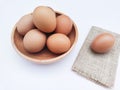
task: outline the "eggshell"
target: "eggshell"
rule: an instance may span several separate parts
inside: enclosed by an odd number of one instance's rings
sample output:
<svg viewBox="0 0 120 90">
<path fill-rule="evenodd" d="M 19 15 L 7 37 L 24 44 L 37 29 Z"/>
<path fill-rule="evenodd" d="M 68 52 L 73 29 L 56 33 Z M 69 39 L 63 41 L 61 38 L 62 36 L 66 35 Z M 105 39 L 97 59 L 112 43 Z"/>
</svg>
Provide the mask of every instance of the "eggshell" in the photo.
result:
<svg viewBox="0 0 120 90">
<path fill-rule="evenodd" d="M 54 34 L 48 37 L 47 42 L 47 46 L 50 51 L 56 54 L 60 54 L 65 52 L 69 50 L 71 45 L 70 39 L 65 35 L 63 34 L 58 33 Z"/>
<path fill-rule="evenodd" d="M 68 16 L 64 15 L 61 15 L 57 17 L 57 23 L 55 32 L 59 33 L 63 33 L 63 34 L 67 35 L 71 32 L 72 28 L 72 23 L 73 25 L 72 21 Z"/>
<path fill-rule="evenodd" d="M 40 6 L 36 8 L 35 9 L 33 12 L 33 21 L 36 27 L 40 30 L 44 32 L 49 33 L 54 31 L 56 27 L 56 14 L 55 13 L 51 8 L 43 6 Z"/>
<path fill-rule="evenodd" d="M 44 48 L 46 41 L 46 35 L 42 32 L 41 32 L 37 29 L 33 29 L 31 30 L 24 36 L 23 43 L 25 50 L 26 50 L 31 53 L 35 53 L 40 51 Z"/>
<path fill-rule="evenodd" d="M 103 33 L 99 35 L 98 35 L 93 41 L 91 45 L 92 50 L 98 53 L 104 53 L 109 51 L 113 46 L 115 41 L 115 37 L 112 35 L 108 33 Z"/>
<path fill-rule="evenodd" d="M 33 23 L 33 16 L 30 14 L 26 15 L 25 15 L 18 21 L 17 26 L 17 31 L 20 33 L 18 34 L 24 35 L 30 30 L 34 28 L 35 27 Z"/>
</svg>

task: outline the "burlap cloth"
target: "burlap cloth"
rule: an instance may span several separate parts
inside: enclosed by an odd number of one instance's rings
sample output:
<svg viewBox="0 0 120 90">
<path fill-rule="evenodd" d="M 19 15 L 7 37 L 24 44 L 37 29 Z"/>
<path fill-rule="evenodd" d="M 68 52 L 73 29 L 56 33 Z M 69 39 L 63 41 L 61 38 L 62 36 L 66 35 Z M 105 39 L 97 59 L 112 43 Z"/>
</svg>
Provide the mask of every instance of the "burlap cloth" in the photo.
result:
<svg viewBox="0 0 120 90">
<path fill-rule="evenodd" d="M 112 87 L 114 84 L 116 71 L 118 63 L 120 48 L 120 35 L 106 30 L 104 29 L 93 26 L 90 31 L 80 51 L 72 67 L 72 70 L 83 76 L 85 76 L 87 78 L 107 87 Z M 92 44 L 93 38 L 94 40 L 96 36 L 104 32 L 106 32 L 110 33 L 115 36 L 116 40 L 114 45 L 112 49 L 108 52 L 104 54 L 98 54 L 93 52 L 90 48 L 91 42 Z"/>
</svg>

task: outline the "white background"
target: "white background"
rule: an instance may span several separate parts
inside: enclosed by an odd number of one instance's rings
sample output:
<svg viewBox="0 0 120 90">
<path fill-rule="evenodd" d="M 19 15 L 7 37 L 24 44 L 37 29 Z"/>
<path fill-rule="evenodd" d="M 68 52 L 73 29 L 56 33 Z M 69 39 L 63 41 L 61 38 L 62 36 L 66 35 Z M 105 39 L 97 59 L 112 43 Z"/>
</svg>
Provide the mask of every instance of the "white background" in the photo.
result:
<svg viewBox="0 0 120 90">
<path fill-rule="evenodd" d="M 0 90 L 68 90 L 104 90 L 108 89 L 94 83 L 78 75 L 74 72 L 71 69 L 71 68 L 80 49 L 92 25 L 97 26 L 118 33 L 120 33 L 120 0 L 0 0 Z M 52 64 L 46 65 L 40 65 L 32 63 L 19 56 L 13 48 L 11 44 L 11 33 L 15 23 L 20 19 L 20 17 L 24 15 L 33 11 L 35 7 L 40 6 L 38 5 L 43 5 L 52 7 L 55 10 L 61 11 L 62 12 L 69 16 L 77 25 L 79 32 L 79 37 L 78 41 L 76 45 L 70 54 L 65 57 L 58 62 Z M 120 63 L 119 61 L 116 77 L 115 83 L 114 87 L 109 90 L 120 90 Z"/>
</svg>

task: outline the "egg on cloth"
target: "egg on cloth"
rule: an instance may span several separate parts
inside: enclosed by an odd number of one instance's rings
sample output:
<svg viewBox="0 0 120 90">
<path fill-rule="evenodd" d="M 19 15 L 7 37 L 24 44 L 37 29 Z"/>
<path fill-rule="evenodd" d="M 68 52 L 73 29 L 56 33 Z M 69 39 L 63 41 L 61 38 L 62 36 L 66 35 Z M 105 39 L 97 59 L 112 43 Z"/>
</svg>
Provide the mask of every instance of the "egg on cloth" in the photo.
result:
<svg viewBox="0 0 120 90">
<path fill-rule="evenodd" d="M 65 35 L 60 33 L 55 33 L 57 34 L 52 34 L 52 35 L 48 37 L 47 42 L 47 46 L 50 51 L 56 54 L 61 54 L 69 50 L 71 46 L 71 43 L 69 38 Z"/>
<path fill-rule="evenodd" d="M 115 38 L 112 34 L 108 33 L 103 33 L 99 35 L 93 40 L 93 41 L 91 45 L 91 49 L 97 53 L 104 53 L 109 51 L 113 46 L 115 42 Z"/>
<path fill-rule="evenodd" d="M 54 11 L 52 11 L 54 10 L 50 8 L 45 6 L 39 6 L 36 8 L 35 9 L 33 12 L 33 21 L 36 27 L 43 32 L 49 33 L 54 31 L 56 27 L 56 15 Z"/>
<path fill-rule="evenodd" d="M 46 35 L 42 32 L 41 32 L 37 29 L 33 29 L 31 30 L 25 35 L 23 39 L 23 43 L 25 50 L 31 53 L 35 53 L 40 51 L 44 48 L 46 41 Z"/>
<path fill-rule="evenodd" d="M 22 17 L 21 18 L 18 22 L 16 26 L 17 26 L 17 31 L 20 33 L 18 34 L 24 35 L 30 30 L 35 28 L 34 24 L 33 23 L 33 16 L 30 14 L 26 14 L 28 15 L 25 15 Z"/>
<path fill-rule="evenodd" d="M 57 17 L 57 23 L 55 32 L 59 33 L 63 33 L 63 34 L 67 35 L 71 32 L 73 23 L 72 21 L 68 16 L 64 15 L 61 15 Z"/>
</svg>

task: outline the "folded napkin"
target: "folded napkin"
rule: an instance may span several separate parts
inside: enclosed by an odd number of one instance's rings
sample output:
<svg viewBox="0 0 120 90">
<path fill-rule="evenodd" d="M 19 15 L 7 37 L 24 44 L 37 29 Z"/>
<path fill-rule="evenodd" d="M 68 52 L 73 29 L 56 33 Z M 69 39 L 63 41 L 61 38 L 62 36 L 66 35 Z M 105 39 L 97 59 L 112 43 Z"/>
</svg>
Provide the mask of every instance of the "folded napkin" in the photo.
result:
<svg viewBox="0 0 120 90">
<path fill-rule="evenodd" d="M 89 79 L 107 87 L 112 87 L 114 84 L 116 71 L 118 63 L 119 56 L 120 50 L 120 35 L 116 33 L 111 32 L 104 29 L 93 26 L 90 31 L 80 51 L 72 67 L 72 70 L 85 77 Z M 104 33 L 102 32 L 107 32 L 112 34 L 113 35 L 114 35 L 116 40 L 114 45 L 110 51 L 106 53 L 102 54 L 98 54 L 94 52 L 91 50 L 90 46 L 92 42 L 95 38 L 95 37 L 101 33 Z"/>
</svg>

